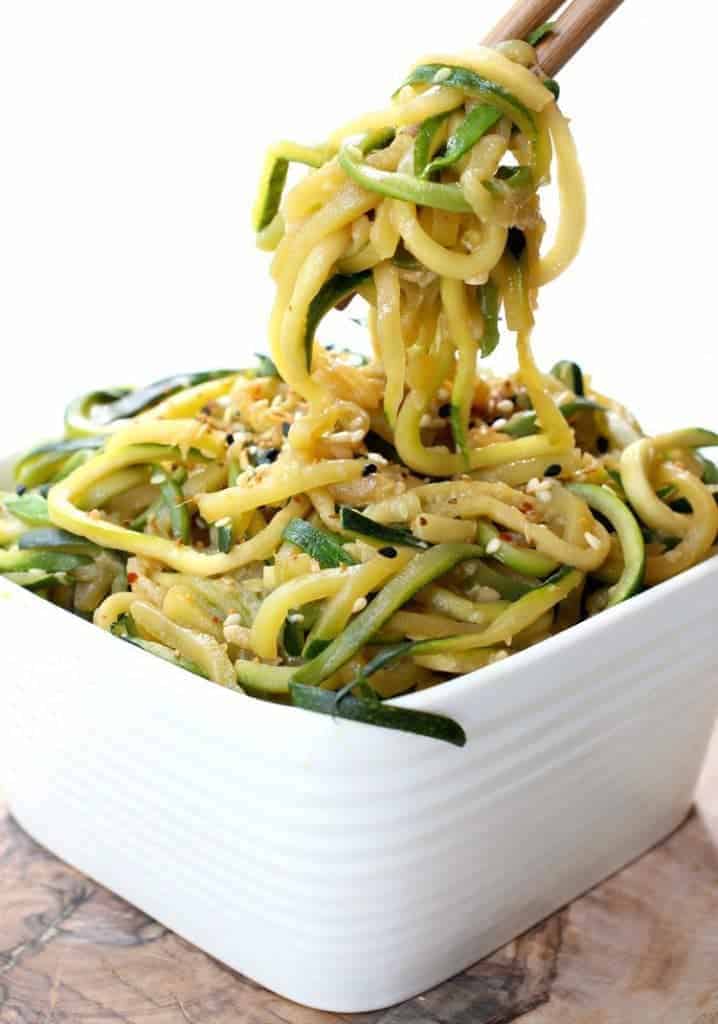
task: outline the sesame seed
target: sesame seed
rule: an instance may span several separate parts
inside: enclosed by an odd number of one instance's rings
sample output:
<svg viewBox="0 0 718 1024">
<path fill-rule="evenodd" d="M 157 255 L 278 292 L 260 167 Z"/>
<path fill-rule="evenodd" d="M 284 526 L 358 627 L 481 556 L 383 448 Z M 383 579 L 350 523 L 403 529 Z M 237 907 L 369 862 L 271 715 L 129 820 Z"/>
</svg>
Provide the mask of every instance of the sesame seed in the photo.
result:
<svg viewBox="0 0 718 1024">
<path fill-rule="evenodd" d="M 378 453 L 369 452 L 367 456 L 368 461 L 378 466 L 383 466 L 388 465 L 388 460 L 383 456 Z"/>
<path fill-rule="evenodd" d="M 420 427 L 425 428 L 431 426 L 432 422 L 432 417 L 427 413 L 422 415 L 420 422 Z"/>
<path fill-rule="evenodd" d="M 507 418 L 501 417 L 494 421 L 491 425 L 493 429 L 498 430 L 507 425 Z"/>
<path fill-rule="evenodd" d="M 526 493 L 531 494 L 535 493 L 540 486 L 540 480 L 536 477 L 529 480 L 525 487 Z"/>
<path fill-rule="evenodd" d="M 501 543 L 500 539 L 496 538 L 492 538 L 487 544 L 485 550 L 487 555 L 492 555 L 499 551 L 501 547 Z"/>
<path fill-rule="evenodd" d="M 444 403 L 437 409 L 438 416 L 442 418 L 446 418 L 450 416 L 451 411 L 451 407 L 449 403 Z"/>
<path fill-rule="evenodd" d="M 386 546 L 378 549 L 378 553 L 384 557 L 392 559 L 397 556 L 397 551 L 395 547 L 390 546 Z"/>
<path fill-rule="evenodd" d="M 235 439 L 233 434 L 231 433 L 227 433 L 225 437 L 225 440 L 227 445 L 231 445 L 233 444 Z"/>
<path fill-rule="evenodd" d="M 361 597 L 357 599 L 352 607 L 352 614 L 357 614 L 363 610 L 367 605 L 367 601 L 365 597 Z"/>
<path fill-rule="evenodd" d="M 544 473 L 545 477 L 553 477 L 558 476 L 561 472 L 561 465 L 555 463 L 550 465 L 545 469 Z"/>
<path fill-rule="evenodd" d="M 294 613 L 290 613 L 287 617 L 288 622 L 295 624 L 304 623 L 304 614 L 297 612 Z"/>
<path fill-rule="evenodd" d="M 496 410 L 502 414 L 507 416 L 513 413 L 514 409 L 514 404 L 512 400 L 508 399 L 503 399 L 496 404 Z"/>
<path fill-rule="evenodd" d="M 584 538 L 589 546 L 595 550 L 601 548 L 601 543 L 598 537 L 597 537 L 592 533 L 587 530 L 584 534 Z"/>
<path fill-rule="evenodd" d="M 377 472 L 377 466 L 371 462 L 364 466 L 362 472 L 362 476 L 367 477 Z"/>
<path fill-rule="evenodd" d="M 17 485 L 16 490 L 16 495 L 18 496 L 22 496 L 26 493 L 27 489 L 28 488 L 24 485 Z"/>
<path fill-rule="evenodd" d="M 477 603 L 481 603 L 492 602 L 500 599 L 500 595 L 498 591 L 493 588 L 485 586 L 480 586 L 475 594 L 475 599 Z"/>
</svg>

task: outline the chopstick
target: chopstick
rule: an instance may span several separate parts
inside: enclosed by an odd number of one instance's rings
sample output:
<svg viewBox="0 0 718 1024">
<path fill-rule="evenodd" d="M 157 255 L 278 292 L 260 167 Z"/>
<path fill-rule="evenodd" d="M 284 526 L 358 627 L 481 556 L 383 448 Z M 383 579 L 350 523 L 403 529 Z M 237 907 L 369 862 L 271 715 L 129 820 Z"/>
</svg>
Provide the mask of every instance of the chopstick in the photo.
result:
<svg viewBox="0 0 718 1024">
<path fill-rule="evenodd" d="M 493 46 L 502 41 L 510 39 L 523 39 L 532 31 L 551 18 L 563 4 L 565 0 L 517 0 L 484 39 L 484 45 Z"/>
<path fill-rule="evenodd" d="M 554 76 L 621 4 L 623 0 L 573 0 L 555 23 L 553 31 L 538 44 L 537 49 L 539 64 L 548 75 Z"/>
<path fill-rule="evenodd" d="M 573 0 L 553 24 L 552 32 L 544 37 L 537 46 L 536 50 L 540 66 L 550 76 L 555 75 L 621 4 L 623 0 Z M 517 0 L 506 14 L 497 24 L 484 41 L 486 45 L 493 45 L 506 39 L 522 39 L 546 21 L 562 6 L 563 0 Z"/>
</svg>

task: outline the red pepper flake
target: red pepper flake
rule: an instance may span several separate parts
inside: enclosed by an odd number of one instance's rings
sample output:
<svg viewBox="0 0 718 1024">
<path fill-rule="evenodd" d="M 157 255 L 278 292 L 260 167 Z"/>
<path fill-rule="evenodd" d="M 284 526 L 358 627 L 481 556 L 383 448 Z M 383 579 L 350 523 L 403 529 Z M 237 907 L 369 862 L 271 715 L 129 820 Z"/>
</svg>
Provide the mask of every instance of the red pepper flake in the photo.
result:
<svg viewBox="0 0 718 1024">
<path fill-rule="evenodd" d="M 139 578 L 137 573 L 131 572 L 127 574 L 127 579 L 129 584 L 134 584 Z"/>
<path fill-rule="evenodd" d="M 499 533 L 500 539 L 506 542 L 513 542 L 513 537 L 511 533 L 504 531 Z"/>
</svg>

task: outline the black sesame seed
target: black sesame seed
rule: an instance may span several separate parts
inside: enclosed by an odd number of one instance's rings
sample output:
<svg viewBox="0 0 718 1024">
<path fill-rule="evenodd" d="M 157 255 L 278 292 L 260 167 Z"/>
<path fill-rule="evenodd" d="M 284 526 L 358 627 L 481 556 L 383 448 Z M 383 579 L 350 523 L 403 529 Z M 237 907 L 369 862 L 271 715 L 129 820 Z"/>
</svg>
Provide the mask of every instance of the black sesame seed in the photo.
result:
<svg viewBox="0 0 718 1024">
<path fill-rule="evenodd" d="M 438 416 L 442 418 L 446 418 L 450 416 L 451 410 L 451 405 L 448 403 L 443 403 L 438 409 Z"/>
<path fill-rule="evenodd" d="M 278 457 L 280 453 L 280 449 L 275 447 L 268 449 L 264 452 L 263 461 L 271 463 L 275 461 Z"/>
<path fill-rule="evenodd" d="M 378 553 L 384 557 L 389 558 L 395 558 L 397 555 L 397 549 L 391 546 L 387 546 L 379 549 Z"/>
<path fill-rule="evenodd" d="M 16 488 L 16 495 L 21 496 L 25 494 L 28 488 L 24 485 L 18 485 Z"/>
<path fill-rule="evenodd" d="M 227 445 L 232 445 L 234 442 L 234 435 L 231 433 L 227 433 L 225 437 L 225 442 L 226 440 Z"/>
<path fill-rule="evenodd" d="M 545 477 L 549 477 L 558 476 L 561 472 L 561 468 L 560 464 L 551 464 L 545 469 L 544 474 Z"/>
<path fill-rule="evenodd" d="M 599 436 L 597 440 L 597 449 L 600 454 L 604 454 L 608 452 L 610 445 L 609 439 L 603 436 Z"/>
<path fill-rule="evenodd" d="M 362 473 L 362 477 L 367 477 L 377 472 L 377 467 L 374 463 L 369 463 L 363 468 Z"/>
<path fill-rule="evenodd" d="M 290 422 L 283 422 L 281 429 L 283 437 L 287 437 L 290 430 Z"/>
</svg>

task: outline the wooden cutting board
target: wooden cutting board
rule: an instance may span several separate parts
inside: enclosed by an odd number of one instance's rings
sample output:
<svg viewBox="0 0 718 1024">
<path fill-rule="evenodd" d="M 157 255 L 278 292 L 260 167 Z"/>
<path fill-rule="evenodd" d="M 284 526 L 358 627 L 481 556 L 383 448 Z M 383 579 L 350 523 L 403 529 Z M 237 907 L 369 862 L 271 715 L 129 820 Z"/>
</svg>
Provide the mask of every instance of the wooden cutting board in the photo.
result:
<svg viewBox="0 0 718 1024">
<path fill-rule="evenodd" d="M 718 739 L 716 735 L 699 790 L 696 809 L 680 829 L 651 852 L 504 949 L 427 994 L 389 1010 L 352 1016 L 321 1013 L 289 1003 L 225 968 L 48 853 L 20 830 L 0 801 L 0 1024 L 339 1024 L 503 1024 L 521 1017 L 523 1024 L 718 1024 Z"/>
</svg>

